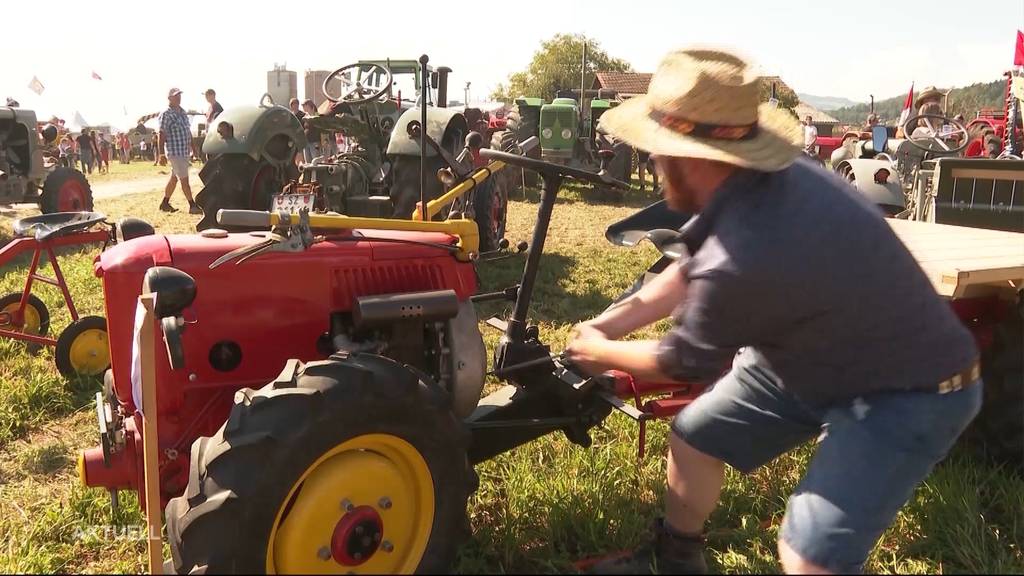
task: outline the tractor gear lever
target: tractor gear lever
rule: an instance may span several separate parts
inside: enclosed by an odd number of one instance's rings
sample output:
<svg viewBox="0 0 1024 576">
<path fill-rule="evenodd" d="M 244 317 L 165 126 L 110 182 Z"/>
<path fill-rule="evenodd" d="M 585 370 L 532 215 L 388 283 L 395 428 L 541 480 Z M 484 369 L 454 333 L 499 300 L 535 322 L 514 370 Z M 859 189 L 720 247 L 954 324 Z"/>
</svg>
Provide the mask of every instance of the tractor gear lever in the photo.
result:
<svg viewBox="0 0 1024 576">
<path fill-rule="evenodd" d="M 257 243 L 241 247 L 225 254 L 210 264 L 209 269 L 214 269 L 227 262 L 235 260 L 238 265 L 249 259 L 261 254 L 274 251 L 293 252 L 304 251 L 316 241 L 311 232 L 308 209 L 302 208 L 297 215 L 284 212 L 278 213 L 280 224 L 270 231 L 265 239 Z M 271 214 L 267 212 L 234 210 L 219 210 L 218 221 L 223 225 L 235 225 L 240 219 L 248 222 L 259 220 L 269 223 Z"/>
</svg>

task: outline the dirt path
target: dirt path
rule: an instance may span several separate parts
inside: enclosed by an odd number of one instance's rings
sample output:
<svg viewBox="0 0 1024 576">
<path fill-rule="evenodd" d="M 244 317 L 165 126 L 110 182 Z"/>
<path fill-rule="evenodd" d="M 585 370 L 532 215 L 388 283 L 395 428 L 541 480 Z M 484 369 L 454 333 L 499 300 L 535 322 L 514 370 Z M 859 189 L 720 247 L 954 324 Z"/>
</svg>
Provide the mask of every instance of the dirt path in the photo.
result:
<svg viewBox="0 0 1024 576">
<path fill-rule="evenodd" d="M 107 182 L 99 182 L 91 184 L 94 199 L 108 198 L 143 192 L 163 189 L 169 179 L 168 174 L 137 179 L 125 180 L 115 180 Z M 191 171 L 189 180 L 194 194 L 198 193 L 202 185 L 196 171 Z"/>
</svg>

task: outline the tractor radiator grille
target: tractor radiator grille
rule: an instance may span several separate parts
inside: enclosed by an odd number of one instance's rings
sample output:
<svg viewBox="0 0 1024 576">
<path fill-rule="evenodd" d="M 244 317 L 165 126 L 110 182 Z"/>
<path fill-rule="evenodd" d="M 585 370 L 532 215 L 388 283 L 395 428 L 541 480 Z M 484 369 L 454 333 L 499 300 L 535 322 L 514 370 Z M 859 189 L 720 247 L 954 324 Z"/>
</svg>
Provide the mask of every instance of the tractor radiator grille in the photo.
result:
<svg viewBox="0 0 1024 576">
<path fill-rule="evenodd" d="M 443 268 L 438 265 L 405 264 L 339 268 L 334 270 L 332 277 L 333 284 L 332 289 L 335 309 L 348 309 L 355 298 L 363 296 L 420 291 L 439 290 L 449 287 L 446 282 Z"/>
</svg>

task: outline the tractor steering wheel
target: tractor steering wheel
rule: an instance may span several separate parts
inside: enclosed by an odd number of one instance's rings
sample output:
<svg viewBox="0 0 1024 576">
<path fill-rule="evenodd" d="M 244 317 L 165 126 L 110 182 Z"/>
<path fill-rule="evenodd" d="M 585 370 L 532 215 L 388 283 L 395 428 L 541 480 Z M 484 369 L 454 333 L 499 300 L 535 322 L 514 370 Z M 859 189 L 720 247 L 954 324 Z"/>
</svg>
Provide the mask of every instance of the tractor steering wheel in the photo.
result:
<svg viewBox="0 0 1024 576">
<path fill-rule="evenodd" d="M 909 117 L 902 127 L 903 132 L 908 141 L 914 146 L 926 152 L 953 153 L 958 153 L 964 150 L 969 144 L 969 137 L 966 127 L 960 122 L 938 114 L 920 114 Z M 919 119 L 924 119 L 932 134 L 925 136 L 912 137 L 912 135 Z M 945 134 L 940 134 L 930 119 L 936 119 L 940 121 L 939 125 L 952 124 L 956 130 Z M 944 141 L 958 135 L 959 146 L 952 148 Z"/>
<path fill-rule="evenodd" d="M 367 63 L 354 63 L 342 67 L 331 73 L 324 81 L 322 85 L 323 92 L 328 100 L 334 103 L 342 102 L 350 104 L 359 104 L 377 100 L 388 91 L 392 83 L 392 75 L 390 69 L 377 64 Z M 329 92 L 330 84 L 336 77 L 342 86 L 342 92 L 336 97 Z M 357 80 L 352 80 L 343 74 L 350 70 L 356 70 Z M 368 79 L 376 75 L 378 79 L 376 85 L 363 83 Z M 377 74 L 383 72 L 383 77 Z"/>
<path fill-rule="evenodd" d="M 630 189 L 630 185 L 611 177 L 603 168 L 599 173 L 595 173 L 514 154 L 486 148 L 480 150 L 480 155 L 491 160 L 496 160 L 535 171 L 543 177 L 556 176 L 568 177 L 600 185 L 626 190 Z"/>
</svg>

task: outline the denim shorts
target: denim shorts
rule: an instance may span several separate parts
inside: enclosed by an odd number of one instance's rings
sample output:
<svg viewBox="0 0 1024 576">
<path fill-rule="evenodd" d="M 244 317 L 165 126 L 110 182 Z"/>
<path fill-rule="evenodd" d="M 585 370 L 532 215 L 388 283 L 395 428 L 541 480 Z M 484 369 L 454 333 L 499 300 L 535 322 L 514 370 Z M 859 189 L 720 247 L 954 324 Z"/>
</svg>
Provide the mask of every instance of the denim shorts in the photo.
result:
<svg viewBox="0 0 1024 576">
<path fill-rule="evenodd" d="M 689 445 L 746 473 L 816 437 L 819 445 L 804 477 L 789 499 L 780 537 L 805 560 L 839 574 L 859 572 L 875 543 L 935 464 L 941 461 L 982 406 L 982 382 L 952 393 L 908 392 L 877 393 L 821 409 L 811 408 L 785 389 L 777 376 L 759 365 L 735 363 L 732 370 L 676 417 L 671 429 Z"/>
</svg>

